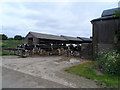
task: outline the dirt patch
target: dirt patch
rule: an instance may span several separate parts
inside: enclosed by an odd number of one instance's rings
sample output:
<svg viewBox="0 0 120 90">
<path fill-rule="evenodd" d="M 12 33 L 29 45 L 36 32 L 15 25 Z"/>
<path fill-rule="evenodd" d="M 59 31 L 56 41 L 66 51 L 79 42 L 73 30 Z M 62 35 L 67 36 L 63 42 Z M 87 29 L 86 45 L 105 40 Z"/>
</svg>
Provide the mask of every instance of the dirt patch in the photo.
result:
<svg viewBox="0 0 120 90">
<path fill-rule="evenodd" d="M 69 75 L 63 71 L 64 68 L 69 67 L 73 65 L 79 64 L 87 61 L 80 60 L 82 59 L 68 57 L 58 56 L 50 56 L 42 57 L 44 56 L 37 57 L 33 57 L 21 58 L 15 57 L 9 56 L 11 57 L 4 57 L 2 61 L 3 63 L 2 62 L 3 67 L 6 67 L 11 69 L 14 70 L 27 74 L 37 77 L 41 77 L 43 79 L 57 83 L 63 85 L 67 87 L 74 88 L 96 88 L 97 86 L 95 82 L 91 80 L 86 81 L 86 83 L 84 82 L 86 79 L 82 77 L 82 78 L 77 76 L 77 77 L 73 75 Z M 71 78 L 74 77 L 74 80 Z M 78 61 L 80 62 L 76 62 L 76 61 Z M 80 80 L 78 81 L 75 80 Z M 74 63 L 74 59 L 75 61 Z"/>
</svg>

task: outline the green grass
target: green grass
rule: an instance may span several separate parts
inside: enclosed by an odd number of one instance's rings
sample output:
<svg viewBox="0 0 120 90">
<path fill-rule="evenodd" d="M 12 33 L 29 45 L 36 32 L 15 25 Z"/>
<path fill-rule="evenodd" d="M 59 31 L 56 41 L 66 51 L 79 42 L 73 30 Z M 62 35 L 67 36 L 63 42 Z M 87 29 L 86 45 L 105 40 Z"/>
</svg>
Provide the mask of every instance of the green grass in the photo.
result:
<svg viewBox="0 0 120 90">
<path fill-rule="evenodd" d="M 6 55 L 13 55 L 13 53 L 10 53 L 1 49 L 4 48 L 17 48 L 15 47 L 19 44 L 23 44 L 23 40 L 0 40 L 0 56 L 3 55 L 1 56 Z M 1 47 L 2 47 L 2 48 L 1 48 Z"/>
<path fill-rule="evenodd" d="M 1 41 L 0 39 L 0 47 L 5 48 L 17 48 L 15 47 L 19 44 L 23 44 L 23 40 L 3 40 Z"/>
<path fill-rule="evenodd" d="M 5 56 L 9 55 L 13 55 L 15 54 L 4 51 L 0 51 L 0 56 Z"/>
<path fill-rule="evenodd" d="M 65 71 L 78 75 L 82 76 L 89 79 L 97 80 L 97 84 L 100 85 L 104 83 L 106 86 L 106 87 L 111 88 L 117 88 L 119 83 L 118 84 L 118 79 L 119 77 L 114 75 L 104 74 L 98 74 L 94 68 L 94 66 L 95 62 L 87 62 L 82 64 L 81 64 L 67 68 L 66 70 L 65 68 Z"/>
</svg>

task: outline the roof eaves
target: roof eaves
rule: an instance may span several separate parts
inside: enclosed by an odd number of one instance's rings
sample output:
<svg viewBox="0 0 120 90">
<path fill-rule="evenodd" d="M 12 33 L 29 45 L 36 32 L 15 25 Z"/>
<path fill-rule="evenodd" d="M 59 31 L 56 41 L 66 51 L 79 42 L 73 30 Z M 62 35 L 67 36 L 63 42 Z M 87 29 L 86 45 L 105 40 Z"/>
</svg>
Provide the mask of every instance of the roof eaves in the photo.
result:
<svg viewBox="0 0 120 90">
<path fill-rule="evenodd" d="M 120 18 L 120 17 L 113 16 L 109 16 L 107 17 L 102 17 L 94 19 L 90 21 L 91 23 L 95 21 L 105 20 L 118 19 Z"/>
</svg>

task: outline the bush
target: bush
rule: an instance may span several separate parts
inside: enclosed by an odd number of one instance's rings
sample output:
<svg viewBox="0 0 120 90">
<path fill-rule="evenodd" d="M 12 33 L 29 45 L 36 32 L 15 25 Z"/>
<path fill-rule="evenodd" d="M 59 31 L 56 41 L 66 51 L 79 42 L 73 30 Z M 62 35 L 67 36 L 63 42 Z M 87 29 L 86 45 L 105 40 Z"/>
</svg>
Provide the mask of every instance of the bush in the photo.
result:
<svg viewBox="0 0 120 90">
<path fill-rule="evenodd" d="M 2 40 L 7 40 L 8 39 L 7 35 L 3 34 L 2 35 Z"/>
<path fill-rule="evenodd" d="M 16 35 L 15 37 L 14 35 L 14 40 L 22 40 L 23 39 L 21 35 Z"/>
<path fill-rule="evenodd" d="M 8 40 L 14 40 L 14 38 L 8 38 Z"/>
<path fill-rule="evenodd" d="M 102 72 L 111 74 L 120 75 L 120 54 L 115 51 L 108 51 L 110 52 L 105 52 L 103 53 L 98 55 L 97 60 L 98 65 L 101 71 L 104 71 Z"/>
</svg>

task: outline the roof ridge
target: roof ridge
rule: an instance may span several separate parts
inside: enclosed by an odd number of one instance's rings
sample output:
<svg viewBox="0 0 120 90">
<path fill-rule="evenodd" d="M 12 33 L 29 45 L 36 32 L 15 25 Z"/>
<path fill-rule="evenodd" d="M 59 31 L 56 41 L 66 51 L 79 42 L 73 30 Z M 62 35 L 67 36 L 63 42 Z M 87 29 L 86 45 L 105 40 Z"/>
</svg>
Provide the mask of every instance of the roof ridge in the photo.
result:
<svg viewBox="0 0 120 90">
<path fill-rule="evenodd" d="M 33 33 L 40 34 L 53 36 L 57 36 L 61 37 L 62 36 L 50 34 L 39 33 L 37 32 L 30 32 Z"/>
</svg>

